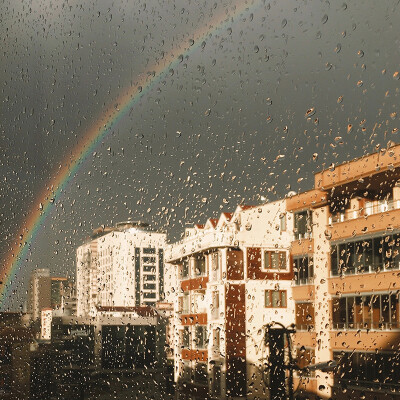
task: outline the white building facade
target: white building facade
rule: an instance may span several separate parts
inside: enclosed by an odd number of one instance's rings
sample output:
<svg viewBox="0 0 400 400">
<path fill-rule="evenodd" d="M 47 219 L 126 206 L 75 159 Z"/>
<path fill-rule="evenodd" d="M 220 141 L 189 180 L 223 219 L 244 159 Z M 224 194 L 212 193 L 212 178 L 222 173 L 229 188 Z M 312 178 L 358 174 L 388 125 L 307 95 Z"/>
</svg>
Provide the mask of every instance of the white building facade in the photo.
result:
<svg viewBox="0 0 400 400">
<path fill-rule="evenodd" d="M 166 243 L 166 234 L 150 231 L 147 224 L 131 222 L 117 224 L 116 227 L 103 232 L 96 232 L 92 239 L 77 249 L 77 279 L 78 317 L 96 317 L 98 310 L 122 309 L 127 310 L 134 307 L 153 305 L 162 299 L 164 291 L 164 250 Z"/>
</svg>

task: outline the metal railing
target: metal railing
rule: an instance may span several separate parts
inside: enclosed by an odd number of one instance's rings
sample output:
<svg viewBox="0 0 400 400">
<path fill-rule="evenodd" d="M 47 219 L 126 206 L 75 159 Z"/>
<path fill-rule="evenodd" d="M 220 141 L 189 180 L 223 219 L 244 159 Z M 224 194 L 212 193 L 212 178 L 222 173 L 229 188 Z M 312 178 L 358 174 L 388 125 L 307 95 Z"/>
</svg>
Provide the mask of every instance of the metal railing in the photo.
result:
<svg viewBox="0 0 400 400">
<path fill-rule="evenodd" d="M 295 285 L 298 286 L 306 285 L 310 285 L 314 284 L 314 277 L 309 277 L 307 278 L 299 278 L 295 279 Z"/>
<path fill-rule="evenodd" d="M 388 200 L 383 203 L 372 205 L 367 206 L 367 207 L 355 210 L 346 210 L 342 212 L 337 213 L 333 215 L 329 218 L 329 223 L 332 224 L 346 221 L 381 213 L 393 210 L 400 209 L 400 200 Z"/>
<path fill-rule="evenodd" d="M 379 322 L 367 321 L 369 322 L 346 323 L 343 322 L 339 323 L 332 323 L 333 330 L 344 330 L 342 329 L 351 330 L 358 330 L 362 329 L 387 331 L 390 330 L 396 330 L 400 329 L 400 321 L 388 322 Z"/>
</svg>

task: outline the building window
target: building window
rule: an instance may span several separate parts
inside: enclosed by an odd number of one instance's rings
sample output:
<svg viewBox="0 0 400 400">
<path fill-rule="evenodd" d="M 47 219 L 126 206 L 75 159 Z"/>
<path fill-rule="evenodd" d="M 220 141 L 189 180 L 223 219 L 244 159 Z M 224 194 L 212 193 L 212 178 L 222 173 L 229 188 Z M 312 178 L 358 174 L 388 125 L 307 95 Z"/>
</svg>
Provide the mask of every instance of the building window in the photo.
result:
<svg viewBox="0 0 400 400">
<path fill-rule="evenodd" d="M 184 295 L 178 298 L 178 312 L 182 313 L 183 314 L 187 314 L 190 312 L 189 305 L 189 296 L 188 294 L 184 294 Z"/>
<path fill-rule="evenodd" d="M 357 296 L 346 296 L 338 298 L 334 298 L 332 302 L 332 309 L 333 329 L 381 329 L 385 330 L 396 329 L 400 328 L 399 319 L 399 298 L 397 294 L 385 293 L 387 294 L 380 294 Z"/>
<path fill-rule="evenodd" d="M 214 271 L 218 271 L 220 266 L 219 259 L 219 253 L 217 252 L 215 252 L 211 254 L 211 258 L 212 270 Z"/>
<path fill-rule="evenodd" d="M 212 394 L 216 397 L 220 396 L 221 394 L 221 366 L 219 365 L 214 365 L 212 371 Z"/>
<path fill-rule="evenodd" d="M 186 326 L 180 331 L 181 333 L 181 344 L 182 348 L 190 348 L 190 331 L 188 326 Z"/>
<path fill-rule="evenodd" d="M 383 390 L 399 390 L 400 372 L 400 353 L 391 351 L 389 352 L 365 352 L 357 351 L 353 352 L 337 351 L 333 351 L 333 359 L 337 361 L 338 367 L 335 374 L 335 383 L 339 385 L 346 383 L 353 384 L 358 386 L 371 388 Z"/>
<path fill-rule="evenodd" d="M 308 239 L 312 237 L 312 213 L 309 209 L 304 211 L 294 213 L 294 233 L 295 239 Z"/>
<path fill-rule="evenodd" d="M 387 270 L 400 269 L 400 234 L 381 236 L 369 239 L 355 240 L 356 241 L 335 244 L 331 246 L 331 275 L 334 276 L 370 273 L 382 270 Z"/>
<path fill-rule="evenodd" d="M 310 330 L 314 328 L 314 318 L 315 320 L 314 306 L 312 302 L 298 302 L 295 304 L 296 322 L 296 330 Z"/>
<path fill-rule="evenodd" d="M 280 231 L 282 232 L 286 231 L 287 227 L 286 229 L 287 222 L 286 217 L 286 213 L 281 213 L 279 217 L 280 221 Z"/>
<path fill-rule="evenodd" d="M 183 362 L 182 360 L 182 371 L 181 378 L 182 380 L 187 382 L 191 381 L 192 377 L 192 370 L 189 361 L 184 360 Z"/>
<path fill-rule="evenodd" d="M 207 327 L 198 325 L 199 326 L 195 326 L 195 339 L 196 349 L 205 349 L 207 346 Z"/>
<path fill-rule="evenodd" d="M 266 290 L 265 293 L 265 307 L 270 308 L 285 308 L 287 305 L 287 294 L 286 290 Z"/>
<path fill-rule="evenodd" d="M 194 375 L 194 379 L 195 383 L 206 384 L 207 384 L 208 380 L 208 377 L 207 364 L 203 363 L 196 363 L 195 368 Z"/>
<path fill-rule="evenodd" d="M 181 278 L 187 278 L 189 275 L 189 259 L 184 259 L 181 266 Z"/>
<path fill-rule="evenodd" d="M 264 261 L 263 263 L 264 269 L 279 270 L 286 270 L 287 268 L 287 256 L 286 252 L 282 251 L 264 251 Z"/>
<path fill-rule="evenodd" d="M 219 327 L 213 330 L 213 351 L 217 357 L 218 356 L 220 355 L 220 329 Z"/>
<path fill-rule="evenodd" d="M 295 281 L 297 285 L 309 284 L 313 282 L 314 277 L 313 258 L 306 256 L 300 257 L 293 257 L 293 265 L 295 273 Z"/>
<path fill-rule="evenodd" d="M 155 290 L 156 288 L 156 284 L 154 283 L 144 283 L 143 285 L 143 289 L 146 290 Z"/>
<path fill-rule="evenodd" d="M 143 253 L 148 254 L 156 254 L 156 249 L 154 248 L 143 248 Z"/>
<path fill-rule="evenodd" d="M 219 317 L 219 291 L 213 291 L 212 294 L 211 314 L 211 315 L 213 319 L 218 319 Z"/>
<path fill-rule="evenodd" d="M 205 275 L 206 272 L 205 257 L 204 255 L 196 255 L 198 256 L 194 257 L 194 272 L 195 276 L 198 276 Z"/>
</svg>

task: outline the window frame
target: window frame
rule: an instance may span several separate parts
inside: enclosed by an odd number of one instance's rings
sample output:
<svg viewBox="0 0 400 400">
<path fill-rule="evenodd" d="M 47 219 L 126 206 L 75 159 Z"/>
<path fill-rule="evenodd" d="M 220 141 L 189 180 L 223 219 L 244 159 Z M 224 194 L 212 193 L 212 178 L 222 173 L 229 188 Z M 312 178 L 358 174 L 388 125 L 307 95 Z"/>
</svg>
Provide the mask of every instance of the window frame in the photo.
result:
<svg viewBox="0 0 400 400">
<path fill-rule="evenodd" d="M 265 291 L 264 289 L 264 308 L 287 308 L 287 290 L 283 290 L 279 289 L 279 290 L 270 289 L 266 289 Z M 273 293 L 279 293 L 280 295 L 280 300 L 278 300 L 282 303 L 279 305 L 274 305 L 273 300 Z M 284 302 L 282 296 L 284 293 Z M 269 299 L 268 304 L 267 303 L 267 298 Z"/>
<path fill-rule="evenodd" d="M 279 250 L 263 249 L 262 254 L 262 258 L 261 262 L 262 266 L 262 271 L 275 272 L 282 272 L 286 273 L 290 271 L 290 264 L 289 259 L 288 252 L 284 250 Z M 272 255 L 274 254 L 278 254 L 278 268 L 271 268 L 273 264 Z M 281 257 L 283 255 L 285 262 L 285 268 L 279 268 Z M 268 269 L 266 266 L 267 255 L 268 255 L 269 265 L 270 266 Z"/>
</svg>

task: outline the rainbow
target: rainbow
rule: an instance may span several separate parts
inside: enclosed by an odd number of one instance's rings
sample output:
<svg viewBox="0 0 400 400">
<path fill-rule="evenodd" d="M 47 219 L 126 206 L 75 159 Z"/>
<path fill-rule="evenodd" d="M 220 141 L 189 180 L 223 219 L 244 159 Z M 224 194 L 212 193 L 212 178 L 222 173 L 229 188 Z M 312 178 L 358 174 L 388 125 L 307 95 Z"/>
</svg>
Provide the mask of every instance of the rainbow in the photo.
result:
<svg viewBox="0 0 400 400">
<path fill-rule="evenodd" d="M 229 25 L 234 19 L 244 14 L 250 13 L 256 6 L 260 4 L 259 0 L 254 0 L 250 2 L 246 1 L 233 7 L 232 15 L 225 14 L 216 16 L 204 27 L 196 31 L 188 41 L 180 44 L 164 57 L 164 61 L 149 67 L 137 78 L 135 85 L 126 90 L 121 96 L 114 101 L 96 122 L 85 134 L 75 147 L 62 162 L 51 183 L 40 193 L 20 231 L 5 259 L 2 263 L 0 273 L 0 311 L 4 306 L 9 296 L 15 279 L 24 261 L 28 261 L 30 249 L 44 222 L 55 204 L 90 154 L 94 152 L 95 148 L 101 143 L 117 124 L 132 108 L 144 96 L 166 75 L 180 63 L 188 55 L 203 45 L 207 38 L 214 33 L 219 32 Z"/>
</svg>

